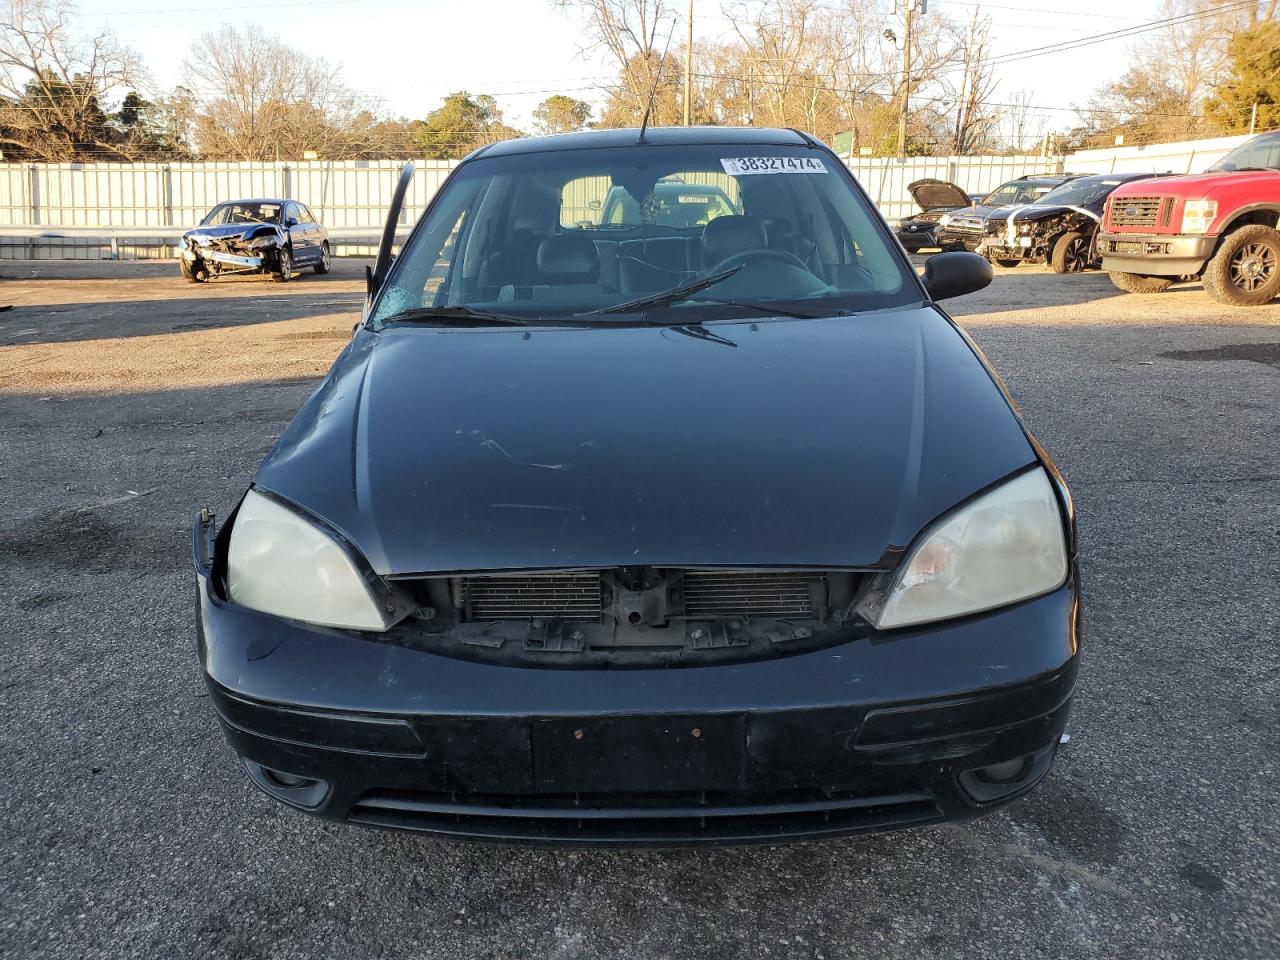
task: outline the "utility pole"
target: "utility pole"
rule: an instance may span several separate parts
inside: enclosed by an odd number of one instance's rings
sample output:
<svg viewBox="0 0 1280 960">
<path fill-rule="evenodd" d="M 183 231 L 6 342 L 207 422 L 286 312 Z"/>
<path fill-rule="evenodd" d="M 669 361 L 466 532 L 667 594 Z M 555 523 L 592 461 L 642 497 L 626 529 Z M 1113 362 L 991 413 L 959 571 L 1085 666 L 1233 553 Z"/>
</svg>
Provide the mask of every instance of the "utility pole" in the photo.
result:
<svg viewBox="0 0 1280 960">
<path fill-rule="evenodd" d="M 688 4 L 687 27 L 687 38 L 685 56 L 685 70 L 683 116 L 684 126 L 688 128 L 691 124 L 692 70 L 693 34 L 693 10 L 694 0 L 689 0 Z"/>
<path fill-rule="evenodd" d="M 1256 99 L 1252 106 L 1250 123 L 1249 128 L 1249 134 L 1251 135 L 1255 134 L 1258 108 L 1258 102 Z"/>
<path fill-rule="evenodd" d="M 903 86 L 898 125 L 898 151 L 899 159 L 906 160 L 907 125 L 909 101 L 912 33 L 916 4 L 917 0 L 903 0 L 904 12 L 903 60 L 902 71 L 902 82 Z"/>
</svg>

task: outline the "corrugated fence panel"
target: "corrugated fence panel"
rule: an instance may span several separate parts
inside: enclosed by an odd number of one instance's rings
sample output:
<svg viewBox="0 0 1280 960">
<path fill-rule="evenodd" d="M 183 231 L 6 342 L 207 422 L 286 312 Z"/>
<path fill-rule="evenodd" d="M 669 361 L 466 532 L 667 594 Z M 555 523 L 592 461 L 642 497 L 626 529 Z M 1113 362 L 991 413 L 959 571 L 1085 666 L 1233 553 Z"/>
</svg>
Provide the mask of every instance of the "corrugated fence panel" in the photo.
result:
<svg viewBox="0 0 1280 960">
<path fill-rule="evenodd" d="M 161 227 L 186 228 L 198 222 L 216 204 L 231 198 L 291 196 L 305 202 L 323 223 L 333 229 L 382 227 L 402 160 L 353 161 L 150 163 L 0 163 L 0 226 Z M 1151 169 L 1201 170 L 1245 137 L 1083 152 L 1066 158 L 1023 156 L 880 158 L 854 157 L 846 163 L 888 220 L 896 220 L 917 210 L 906 186 L 916 179 L 933 178 L 956 182 L 969 193 L 982 194 L 1015 177 L 1046 172 L 1140 172 Z M 418 161 L 399 225 L 411 227 L 457 161 Z M 592 201 L 603 201 L 609 184 L 602 180 L 576 182 L 561 200 L 568 223 L 592 219 Z M 687 174 L 688 182 L 723 184 L 718 174 Z"/>
</svg>

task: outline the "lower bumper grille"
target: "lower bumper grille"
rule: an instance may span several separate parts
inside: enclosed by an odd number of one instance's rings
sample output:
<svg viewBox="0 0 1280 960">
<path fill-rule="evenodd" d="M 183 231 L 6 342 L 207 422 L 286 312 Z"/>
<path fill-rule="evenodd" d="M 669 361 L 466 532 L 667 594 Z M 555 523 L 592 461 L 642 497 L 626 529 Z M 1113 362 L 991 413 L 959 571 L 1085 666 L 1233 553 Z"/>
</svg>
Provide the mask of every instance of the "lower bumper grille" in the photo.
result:
<svg viewBox="0 0 1280 960">
<path fill-rule="evenodd" d="M 348 820 L 369 825 L 498 840 L 568 843 L 691 843 L 713 841 L 764 841 L 782 837 L 830 835 L 917 825 L 940 819 L 942 814 L 930 794 L 918 791 L 863 796 L 847 793 L 805 791 L 755 800 L 739 795 L 610 796 L 601 798 L 576 796 L 523 797 L 434 794 L 399 791 L 379 791 L 366 794 L 349 809 Z"/>
</svg>

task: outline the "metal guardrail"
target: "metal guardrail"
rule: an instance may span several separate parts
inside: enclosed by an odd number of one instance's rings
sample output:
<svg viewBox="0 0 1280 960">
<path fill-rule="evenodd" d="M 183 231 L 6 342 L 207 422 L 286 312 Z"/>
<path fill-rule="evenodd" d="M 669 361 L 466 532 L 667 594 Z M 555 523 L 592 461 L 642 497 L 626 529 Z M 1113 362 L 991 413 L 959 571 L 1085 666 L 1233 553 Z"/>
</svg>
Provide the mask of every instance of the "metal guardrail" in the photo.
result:
<svg viewBox="0 0 1280 960">
<path fill-rule="evenodd" d="M 0 260 L 76 259 L 101 260 L 176 258 L 185 228 L 160 227 L 0 226 Z M 351 227 L 328 230 L 334 256 L 369 256 L 375 252 L 381 235 L 381 227 Z M 401 243 L 408 235 L 410 227 L 397 230 L 397 238 Z"/>
</svg>

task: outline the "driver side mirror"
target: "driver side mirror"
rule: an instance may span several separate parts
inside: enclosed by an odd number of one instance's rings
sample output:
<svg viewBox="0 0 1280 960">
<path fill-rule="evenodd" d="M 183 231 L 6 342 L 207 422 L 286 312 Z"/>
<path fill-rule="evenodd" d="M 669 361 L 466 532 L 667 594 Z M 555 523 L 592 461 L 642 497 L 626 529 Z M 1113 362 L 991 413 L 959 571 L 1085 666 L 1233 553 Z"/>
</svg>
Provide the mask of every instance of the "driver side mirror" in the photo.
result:
<svg viewBox="0 0 1280 960">
<path fill-rule="evenodd" d="M 992 265 L 982 256 L 967 252 L 948 252 L 933 255 L 926 260 L 923 282 L 931 298 L 935 301 L 961 296 L 983 289 L 989 285 L 993 277 Z"/>
<path fill-rule="evenodd" d="M 299 222 L 297 218 L 291 216 L 286 218 L 285 225 L 290 228 L 296 226 Z"/>
</svg>

